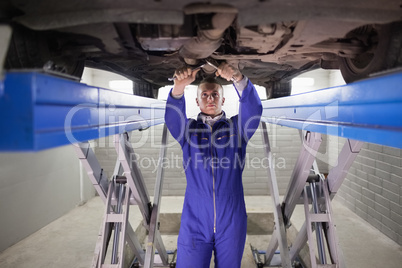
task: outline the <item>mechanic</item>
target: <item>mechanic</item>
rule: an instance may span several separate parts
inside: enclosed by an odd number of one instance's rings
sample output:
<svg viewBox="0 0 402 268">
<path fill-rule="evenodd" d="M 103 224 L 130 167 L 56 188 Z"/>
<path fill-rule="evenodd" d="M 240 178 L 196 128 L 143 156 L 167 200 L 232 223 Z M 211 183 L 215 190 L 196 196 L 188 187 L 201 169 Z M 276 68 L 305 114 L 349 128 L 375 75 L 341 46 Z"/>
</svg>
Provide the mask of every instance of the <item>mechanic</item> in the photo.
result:
<svg viewBox="0 0 402 268">
<path fill-rule="evenodd" d="M 240 267 L 246 238 L 247 220 L 242 181 L 242 174 L 244 167 L 247 143 L 258 127 L 262 112 L 262 107 L 260 99 L 253 84 L 236 68 L 226 63 L 222 63 L 217 69 L 215 76 L 204 79 L 198 86 L 196 102 L 201 111 L 198 116 L 197 120 L 187 118 L 185 109 L 184 88 L 194 82 L 198 71 L 186 67 L 175 70 L 175 76 L 174 85 L 169 94 L 166 106 L 165 121 L 172 135 L 180 143 L 183 154 L 183 164 L 186 174 L 187 184 L 178 240 L 177 260 L 176 267 L 181 268 L 198 267 L 209 268 L 212 254 L 214 250 L 215 267 L 224 268 L 231 268 Z M 216 80 L 218 76 L 230 81 L 233 77 L 235 88 L 240 98 L 239 114 L 227 119 L 222 109 L 225 101 L 222 85 Z"/>
</svg>

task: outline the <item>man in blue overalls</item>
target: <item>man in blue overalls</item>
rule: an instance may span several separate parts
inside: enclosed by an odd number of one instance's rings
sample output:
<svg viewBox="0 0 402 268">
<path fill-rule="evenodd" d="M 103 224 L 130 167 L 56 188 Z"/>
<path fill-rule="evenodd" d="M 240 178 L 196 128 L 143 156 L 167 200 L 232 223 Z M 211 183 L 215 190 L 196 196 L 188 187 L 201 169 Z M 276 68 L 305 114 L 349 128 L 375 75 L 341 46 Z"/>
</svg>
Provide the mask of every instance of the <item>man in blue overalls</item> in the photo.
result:
<svg viewBox="0 0 402 268">
<path fill-rule="evenodd" d="M 242 179 L 247 143 L 258 127 L 262 111 L 261 101 L 252 83 L 236 68 L 223 62 L 217 69 L 216 74 L 229 81 L 233 78 L 235 87 L 240 99 L 239 114 L 227 119 L 222 109 L 225 100 L 222 86 L 213 78 L 204 79 L 198 87 L 196 102 L 201 111 L 196 120 L 187 118 L 185 110 L 184 87 L 194 82 L 197 72 L 185 67 L 175 71 L 175 77 L 174 86 L 169 95 L 166 106 L 165 121 L 172 135 L 181 145 L 183 153 L 183 160 L 187 181 L 187 185 L 178 240 L 177 262 L 176 267 L 181 268 L 199 267 L 208 268 L 213 250 L 215 258 L 215 267 L 222 268 L 233 268 L 240 267 L 246 238 L 247 220 L 244 198 Z"/>
</svg>

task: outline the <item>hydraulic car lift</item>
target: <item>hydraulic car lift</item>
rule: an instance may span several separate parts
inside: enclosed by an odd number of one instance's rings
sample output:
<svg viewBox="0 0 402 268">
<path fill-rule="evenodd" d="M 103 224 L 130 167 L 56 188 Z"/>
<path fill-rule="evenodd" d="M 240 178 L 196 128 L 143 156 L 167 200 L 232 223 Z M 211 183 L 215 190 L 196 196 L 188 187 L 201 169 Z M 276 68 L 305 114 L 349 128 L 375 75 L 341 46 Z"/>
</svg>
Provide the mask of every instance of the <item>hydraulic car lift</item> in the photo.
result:
<svg viewBox="0 0 402 268">
<path fill-rule="evenodd" d="M 275 266 L 292 267 L 300 251 L 308 242 L 310 254 L 309 263 L 305 266 L 314 267 L 346 267 L 339 246 L 332 216 L 331 200 L 337 192 L 346 176 L 348 171 L 359 152 L 364 142 L 369 142 L 393 147 L 402 148 L 402 73 L 393 73 L 347 85 L 263 102 L 264 109 L 262 121 L 263 137 L 266 153 L 270 163 L 268 171 L 268 178 L 274 209 L 275 230 L 265 253 L 255 250 L 253 252 L 258 267 Z M 272 157 L 266 123 L 276 124 L 299 129 L 302 135 L 302 146 L 282 202 L 279 199 L 279 194 Z M 331 169 L 326 179 L 319 171 L 315 160 L 318 149 L 322 140 L 321 133 L 347 138 L 338 158 L 338 165 Z M 288 241 L 287 232 L 292 214 L 297 204 L 303 204 L 305 212 L 305 222 L 294 241 Z M 274 253 L 279 248 L 280 256 Z M 316 240 L 312 235 L 315 230 Z"/>
<path fill-rule="evenodd" d="M 159 211 L 163 182 L 163 168 L 161 160 L 166 152 L 167 130 L 164 126 L 153 204 L 151 202 L 141 172 L 133 159 L 134 151 L 130 145 L 128 132 L 163 123 L 164 102 L 98 88 L 35 72 L 7 73 L 0 85 L 0 111 L 5 116 L 0 122 L 0 151 L 37 151 L 73 143 L 95 189 L 106 205 L 106 209 L 93 261 L 92 267 L 123 267 L 126 242 L 134 253 L 139 265 L 145 267 L 174 267 L 174 259 L 166 253 L 159 231 Z M 359 152 L 364 141 L 402 148 L 402 73 L 394 73 L 348 85 L 272 100 L 263 101 L 262 135 L 268 160 L 272 162 L 272 154 L 267 129 L 267 123 L 281 125 L 301 129 L 302 147 L 282 203 L 279 199 L 279 193 L 273 165 L 268 169 L 268 180 L 274 207 L 275 230 L 266 252 L 253 251 L 257 267 L 275 266 L 292 267 L 302 247 L 309 243 L 311 267 L 344 267 L 332 218 L 331 201 L 340 187 L 353 161 Z M 318 170 L 314 159 L 321 141 L 321 133 L 347 138 L 336 165 L 325 178 Z M 103 171 L 88 141 L 113 134 L 118 155 L 113 176 L 110 180 Z M 145 225 L 149 233 L 147 242 L 144 250 L 128 221 L 129 205 L 138 205 Z M 292 214 L 297 204 L 304 204 L 306 221 L 294 241 L 288 242 L 287 233 Z M 108 246 L 113 232 L 113 237 L 110 264 L 105 264 Z M 315 243 L 317 243 L 318 265 L 316 256 Z M 314 240 L 313 230 L 317 236 Z"/>
</svg>

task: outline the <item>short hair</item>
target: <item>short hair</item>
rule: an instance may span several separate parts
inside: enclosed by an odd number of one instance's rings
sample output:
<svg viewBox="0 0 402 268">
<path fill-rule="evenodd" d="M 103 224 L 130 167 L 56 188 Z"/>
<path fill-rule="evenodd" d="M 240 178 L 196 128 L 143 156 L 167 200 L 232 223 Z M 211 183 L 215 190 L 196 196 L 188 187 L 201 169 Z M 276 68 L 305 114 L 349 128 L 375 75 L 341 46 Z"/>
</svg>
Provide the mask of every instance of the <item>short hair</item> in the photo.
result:
<svg viewBox="0 0 402 268">
<path fill-rule="evenodd" d="M 219 85 L 219 86 L 222 90 L 223 93 L 223 86 L 222 84 L 216 76 L 208 76 L 206 77 L 202 80 L 201 81 L 198 86 L 198 88 L 199 88 L 201 84 L 208 83 L 215 84 Z"/>
</svg>

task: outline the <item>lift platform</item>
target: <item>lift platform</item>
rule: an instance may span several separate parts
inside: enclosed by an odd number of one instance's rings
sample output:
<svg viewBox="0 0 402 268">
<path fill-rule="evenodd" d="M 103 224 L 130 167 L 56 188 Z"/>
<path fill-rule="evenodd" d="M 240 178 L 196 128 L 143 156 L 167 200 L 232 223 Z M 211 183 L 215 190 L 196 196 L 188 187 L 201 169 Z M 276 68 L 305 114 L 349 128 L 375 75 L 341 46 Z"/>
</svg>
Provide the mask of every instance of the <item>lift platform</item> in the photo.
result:
<svg viewBox="0 0 402 268">
<path fill-rule="evenodd" d="M 274 210 L 275 229 L 266 252 L 252 250 L 258 267 L 293 267 L 300 251 L 308 242 L 310 254 L 310 259 L 303 266 L 314 267 L 345 267 L 341 250 L 338 246 L 337 237 L 332 215 L 331 201 L 339 189 L 364 142 L 374 143 L 398 148 L 402 148 L 402 73 L 394 73 L 343 86 L 326 89 L 263 102 L 262 132 L 266 153 L 270 163 L 268 171 L 268 178 Z M 267 124 L 275 124 L 299 129 L 301 134 L 302 146 L 282 202 L 279 199 L 279 194 L 271 150 L 267 128 Z M 326 177 L 319 172 L 315 159 L 322 140 L 321 134 L 338 136 L 347 139 L 338 157 L 338 165 L 331 169 Z M 306 221 L 294 241 L 288 241 L 287 230 L 290 224 L 292 214 L 297 204 L 304 205 Z M 314 230 L 316 235 L 314 240 L 313 234 Z M 280 254 L 275 254 L 278 248 Z"/>
<path fill-rule="evenodd" d="M 38 151 L 74 143 L 77 154 L 97 192 L 106 205 L 104 219 L 95 251 L 92 267 L 124 267 L 125 243 L 133 250 L 140 267 L 174 267 L 174 257 L 168 256 L 159 232 L 159 211 L 163 182 L 163 168 L 161 160 L 166 153 L 167 130 L 164 126 L 154 198 L 151 203 L 140 169 L 132 158 L 135 154 L 129 140 L 128 132 L 146 128 L 163 122 L 165 102 L 99 88 L 36 72 L 17 72 L 6 74 L 0 85 L 0 111 L 4 116 L 1 122 L 0 151 Z M 268 132 L 271 123 L 299 129 L 303 143 L 283 200 L 279 200 L 279 192 L 273 165 L 269 164 L 267 180 L 269 184 L 274 208 L 275 229 L 266 251 L 253 250 L 257 267 L 294 267 L 300 251 L 308 242 L 311 257 L 304 267 L 345 267 L 332 216 L 331 201 L 336 194 L 364 142 L 402 148 L 402 73 L 398 72 L 351 84 L 273 100 L 263 101 L 262 136 L 267 157 L 272 164 L 272 154 Z M 338 164 L 325 177 L 319 172 L 315 159 L 323 134 L 338 136 L 347 139 L 339 155 Z M 88 141 L 114 135 L 115 148 L 118 154 L 113 177 L 106 177 Z M 145 249 L 141 246 L 128 220 L 130 205 L 138 205 L 149 234 Z M 287 232 L 294 209 L 299 204 L 304 205 L 306 221 L 294 241 L 288 242 Z M 111 265 L 105 263 L 109 242 L 113 234 Z"/>
</svg>

